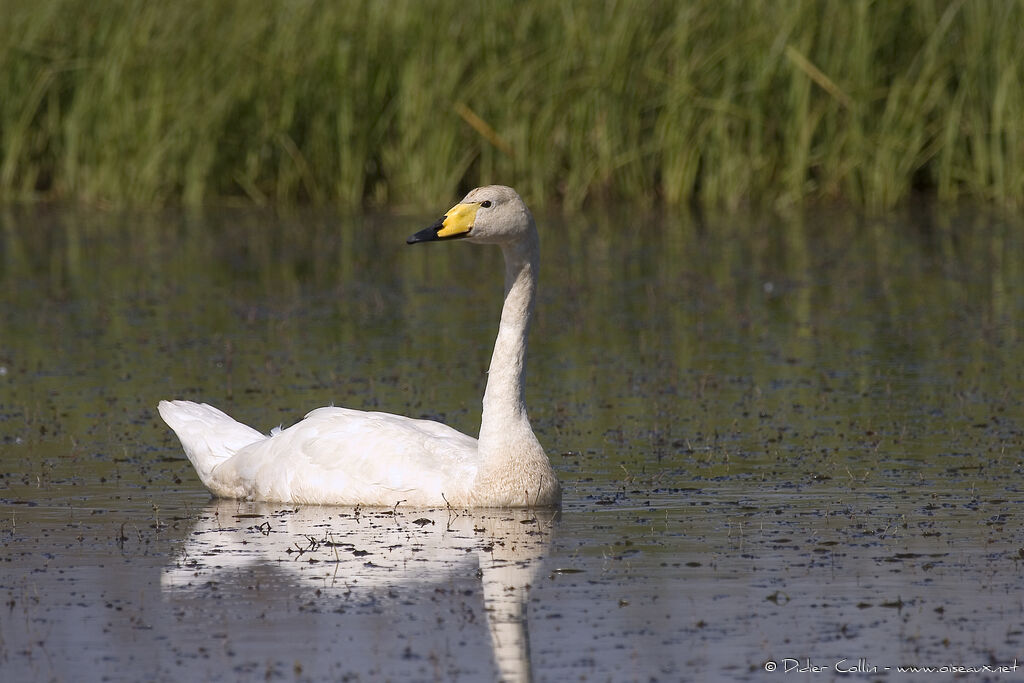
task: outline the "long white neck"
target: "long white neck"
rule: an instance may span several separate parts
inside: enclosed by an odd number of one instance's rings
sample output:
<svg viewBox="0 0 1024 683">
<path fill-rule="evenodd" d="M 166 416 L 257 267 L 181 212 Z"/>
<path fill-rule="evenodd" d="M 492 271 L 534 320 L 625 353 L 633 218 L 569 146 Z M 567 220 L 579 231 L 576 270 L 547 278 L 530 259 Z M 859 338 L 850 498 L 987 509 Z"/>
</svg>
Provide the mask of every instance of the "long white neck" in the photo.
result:
<svg viewBox="0 0 1024 683">
<path fill-rule="evenodd" d="M 524 392 L 527 338 L 534 305 L 539 262 L 539 244 L 536 232 L 531 231 L 522 239 L 501 246 L 505 260 L 505 297 L 500 324 L 491 360 L 483 403 L 479 447 L 483 458 L 518 441 L 528 440 L 539 447 L 528 420 Z"/>
</svg>

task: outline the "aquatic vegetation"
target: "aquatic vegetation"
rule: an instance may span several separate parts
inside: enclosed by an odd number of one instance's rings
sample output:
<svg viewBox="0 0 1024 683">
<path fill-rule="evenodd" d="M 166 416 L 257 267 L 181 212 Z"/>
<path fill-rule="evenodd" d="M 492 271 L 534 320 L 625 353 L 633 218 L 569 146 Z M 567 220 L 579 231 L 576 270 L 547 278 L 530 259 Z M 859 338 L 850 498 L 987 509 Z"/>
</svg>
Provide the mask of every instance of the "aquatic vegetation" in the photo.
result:
<svg viewBox="0 0 1024 683">
<path fill-rule="evenodd" d="M 9 197 L 73 198 L 101 204 L 197 204 L 228 199 L 265 204 L 329 203 L 349 208 L 401 204 L 422 207 L 476 185 L 499 181 L 520 187 L 533 204 L 559 201 L 571 207 L 606 198 L 736 206 L 748 203 L 788 204 L 837 198 L 874 208 L 890 207 L 922 189 L 948 201 L 966 197 L 1015 205 L 1024 194 L 1024 65 L 1018 55 L 1024 40 L 1024 2 L 718 2 L 572 3 L 528 2 L 164 3 L 9 0 L 0 19 L 0 194 Z"/>
</svg>

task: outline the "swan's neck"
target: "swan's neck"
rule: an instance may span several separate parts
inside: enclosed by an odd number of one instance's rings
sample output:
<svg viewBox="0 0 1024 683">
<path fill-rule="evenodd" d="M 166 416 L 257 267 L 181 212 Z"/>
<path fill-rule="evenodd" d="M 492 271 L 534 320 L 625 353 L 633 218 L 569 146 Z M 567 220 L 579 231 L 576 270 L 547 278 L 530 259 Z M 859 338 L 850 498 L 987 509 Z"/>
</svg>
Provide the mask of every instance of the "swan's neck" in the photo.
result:
<svg viewBox="0 0 1024 683">
<path fill-rule="evenodd" d="M 524 392 L 527 338 L 534 305 L 539 261 L 539 244 L 535 233 L 522 240 L 502 246 L 505 262 L 505 297 L 500 324 L 491 360 L 483 403 L 480 437 L 480 451 L 485 458 L 510 441 L 529 439 L 536 443 L 527 415 Z"/>
<path fill-rule="evenodd" d="M 480 461 L 478 473 L 469 495 L 472 502 L 478 505 L 501 507 L 520 507 L 557 504 L 560 499 L 560 488 L 548 458 L 530 426 L 525 403 L 524 393 L 527 335 L 534 305 L 539 261 L 539 248 L 537 236 L 534 232 L 521 241 L 503 246 L 506 267 L 505 282 L 505 299 L 484 395 L 480 435 L 478 444 Z"/>
</svg>

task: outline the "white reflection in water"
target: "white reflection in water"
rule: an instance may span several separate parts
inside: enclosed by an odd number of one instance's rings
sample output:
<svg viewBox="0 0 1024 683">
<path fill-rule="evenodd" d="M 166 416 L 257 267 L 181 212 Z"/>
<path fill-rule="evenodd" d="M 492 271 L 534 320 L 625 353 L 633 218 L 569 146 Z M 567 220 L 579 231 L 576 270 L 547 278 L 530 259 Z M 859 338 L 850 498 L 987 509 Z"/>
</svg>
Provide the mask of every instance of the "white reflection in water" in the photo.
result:
<svg viewBox="0 0 1024 683">
<path fill-rule="evenodd" d="M 367 599 L 393 601 L 388 610 L 399 613 L 406 607 L 400 595 L 411 591 L 425 593 L 460 577 L 475 576 L 479 582 L 495 662 L 502 681 L 532 681 L 528 623 L 529 592 L 549 551 L 557 511 L 535 510 L 370 509 L 310 506 L 294 509 L 267 504 L 222 500 L 210 504 L 198 517 L 177 561 L 162 572 L 161 585 L 165 594 L 200 592 L 213 585 L 244 584 L 262 569 L 271 568 L 298 592 L 303 588 L 326 592 L 327 599 L 350 600 L 353 592 Z"/>
</svg>

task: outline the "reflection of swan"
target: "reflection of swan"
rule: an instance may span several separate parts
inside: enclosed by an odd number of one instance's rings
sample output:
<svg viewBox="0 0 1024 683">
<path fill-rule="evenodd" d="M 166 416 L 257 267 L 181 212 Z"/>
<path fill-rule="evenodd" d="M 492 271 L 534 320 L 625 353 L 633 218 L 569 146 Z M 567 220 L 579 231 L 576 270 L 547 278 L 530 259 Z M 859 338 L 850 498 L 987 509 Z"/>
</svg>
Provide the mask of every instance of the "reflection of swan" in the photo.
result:
<svg viewBox="0 0 1024 683">
<path fill-rule="evenodd" d="M 389 414 L 332 407 L 314 410 L 293 427 L 266 435 L 239 423 L 211 406 L 183 401 L 160 402 L 160 415 L 178 435 L 202 482 L 217 496 L 283 502 L 382 505 L 509 507 L 558 505 L 561 491 L 548 459 L 529 423 L 524 398 L 526 340 L 535 297 L 540 247 L 533 217 L 515 190 L 500 185 L 476 188 L 434 225 L 409 237 L 409 243 L 458 238 L 501 246 L 505 260 L 505 300 L 485 390 L 479 441 L 442 424 Z"/>
<path fill-rule="evenodd" d="M 502 681 L 530 680 L 529 643 L 526 609 L 529 588 L 535 581 L 550 544 L 555 511 L 497 510 L 455 513 L 452 509 L 389 510 L 309 506 L 296 510 L 276 511 L 267 504 L 217 500 L 199 516 L 178 561 L 162 573 L 162 584 L 167 595 L 195 592 L 202 597 L 214 585 L 218 594 L 231 593 L 233 584 L 244 592 L 258 576 L 269 571 L 284 572 L 290 586 L 317 589 L 328 599 L 351 605 L 352 592 L 372 600 L 390 600 L 399 611 L 408 593 L 430 594 L 450 580 L 479 576 L 483 591 L 483 603 L 494 653 Z M 237 605 L 238 614 L 224 613 L 221 618 L 229 621 L 245 617 L 243 605 Z M 232 610 L 232 603 L 227 600 L 225 609 Z"/>
</svg>

